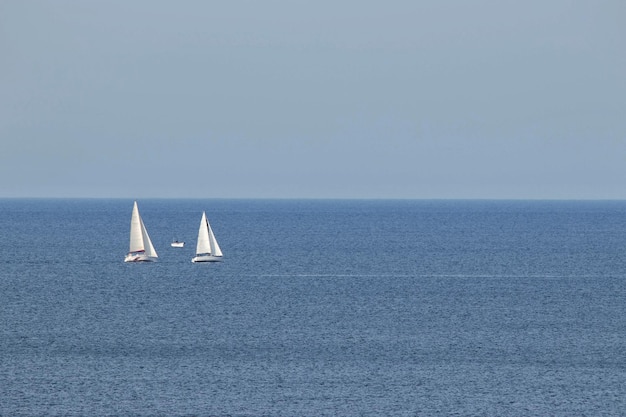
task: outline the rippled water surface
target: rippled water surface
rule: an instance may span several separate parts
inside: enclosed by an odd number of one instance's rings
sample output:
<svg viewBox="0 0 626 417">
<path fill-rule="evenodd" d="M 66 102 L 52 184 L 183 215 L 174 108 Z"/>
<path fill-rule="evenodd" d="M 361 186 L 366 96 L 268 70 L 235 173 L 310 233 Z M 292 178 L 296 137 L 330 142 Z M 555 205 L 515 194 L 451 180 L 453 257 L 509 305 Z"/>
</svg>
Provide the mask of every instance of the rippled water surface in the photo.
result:
<svg viewBox="0 0 626 417">
<path fill-rule="evenodd" d="M 160 258 L 157 264 L 125 264 L 132 200 L 0 200 L 0 415 L 216 415 L 220 416 L 419 415 L 623 415 L 626 405 L 626 202 L 388 201 L 139 200 L 139 208 Z M 226 257 L 222 263 L 191 264 L 201 211 L 205 210 Z M 170 248 L 173 237 L 188 242 L 184 248 Z"/>
</svg>

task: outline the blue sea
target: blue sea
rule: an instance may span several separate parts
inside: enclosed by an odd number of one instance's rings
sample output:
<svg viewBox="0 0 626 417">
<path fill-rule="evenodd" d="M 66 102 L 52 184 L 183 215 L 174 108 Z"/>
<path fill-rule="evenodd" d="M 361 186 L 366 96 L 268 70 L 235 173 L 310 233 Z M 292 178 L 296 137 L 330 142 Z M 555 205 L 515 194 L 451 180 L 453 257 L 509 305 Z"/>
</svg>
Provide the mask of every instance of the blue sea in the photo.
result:
<svg viewBox="0 0 626 417">
<path fill-rule="evenodd" d="M 626 202 L 618 201 L 190 200 L 147 199 L 138 201 L 141 214 L 159 256 L 158 263 L 128 264 L 122 261 L 128 249 L 132 199 L 0 199 L 0 415 L 125 416 L 611 416 L 626 415 Z M 225 256 L 222 263 L 191 264 L 202 211 L 206 213 Z M 170 248 L 173 238 L 186 241 L 185 248 Z"/>
</svg>

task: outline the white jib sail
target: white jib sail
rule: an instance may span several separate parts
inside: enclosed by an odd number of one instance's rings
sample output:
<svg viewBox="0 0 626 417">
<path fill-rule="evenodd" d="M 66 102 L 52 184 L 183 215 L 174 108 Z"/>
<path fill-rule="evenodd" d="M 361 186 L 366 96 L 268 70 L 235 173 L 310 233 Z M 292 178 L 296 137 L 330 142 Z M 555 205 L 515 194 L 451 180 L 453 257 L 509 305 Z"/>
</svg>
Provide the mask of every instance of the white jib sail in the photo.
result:
<svg viewBox="0 0 626 417">
<path fill-rule="evenodd" d="M 208 220 L 207 221 L 207 225 L 209 233 L 209 238 L 211 246 L 211 252 L 213 256 L 215 256 L 219 257 L 223 256 L 222 252 L 218 244 Z"/>
<path fill-rule="evenodd" d="M 141 231 L 145 249 L 145 254 L 150 257 L 158 257 L 157 253 L 153 245 L 146 229 L 144 225 L 142 220 L 140 218 L 141 226 Z"/>
<path fill-rule="evenodd" d="M 211 248 L 209 238 L 209 233 L 208 224 L 205 213 L 204 211 L 202 217 L 200 224 L 198 235 L 197 245 L 196 250 L 196 254 L 211 254 Z"/>
</svg>

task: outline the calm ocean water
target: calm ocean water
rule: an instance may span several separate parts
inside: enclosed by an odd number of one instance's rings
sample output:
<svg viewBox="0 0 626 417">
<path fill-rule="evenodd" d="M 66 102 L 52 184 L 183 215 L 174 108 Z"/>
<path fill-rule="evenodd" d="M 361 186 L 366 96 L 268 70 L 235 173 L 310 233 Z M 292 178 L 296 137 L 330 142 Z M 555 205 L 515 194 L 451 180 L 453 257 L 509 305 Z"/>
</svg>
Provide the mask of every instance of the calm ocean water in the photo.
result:
<svg viewBox="0 0 626 417">
<path fill-rule="evenodd" d="M 626 415 L 626 202 L 152 200 L 139 200 L 139 210 L 160 257 L 157 264 L 125 264 L 132 200 L 0 200 L 0 415 L 196 415 L 241 416 L 401 415 L 574 416 Z M 205 210 L 226 257 L 223 263 L 191 264 L 201 211 Z M 184 248 L 170 248 L 173 237 L 188 242 Z"/>
</svg>

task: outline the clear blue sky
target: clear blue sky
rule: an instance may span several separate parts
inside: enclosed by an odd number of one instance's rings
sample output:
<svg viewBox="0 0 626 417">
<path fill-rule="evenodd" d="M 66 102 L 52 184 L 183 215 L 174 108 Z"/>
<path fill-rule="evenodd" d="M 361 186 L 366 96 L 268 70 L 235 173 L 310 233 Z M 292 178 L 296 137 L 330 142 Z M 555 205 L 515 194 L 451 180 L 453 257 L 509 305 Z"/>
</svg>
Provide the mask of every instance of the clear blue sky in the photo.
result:
<svg viewBox="0 0 626 417">
<path fill-rule="evenodd" d="M 87 197 L 450 198 L 626 198 L 626 1 L 394 0 L 266 0 L 262 1 L 76 0 L 2 0 L 0 6 L 0 197 Z"/>
</svg>

